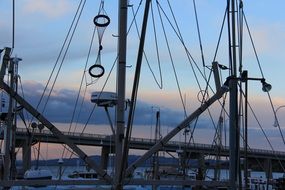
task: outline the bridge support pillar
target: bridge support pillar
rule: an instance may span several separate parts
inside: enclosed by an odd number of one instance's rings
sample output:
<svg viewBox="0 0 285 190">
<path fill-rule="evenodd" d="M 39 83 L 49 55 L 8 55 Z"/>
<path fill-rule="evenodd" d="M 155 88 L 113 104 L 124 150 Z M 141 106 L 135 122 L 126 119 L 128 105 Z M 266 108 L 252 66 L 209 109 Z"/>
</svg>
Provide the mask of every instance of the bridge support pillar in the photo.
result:
<svg viewBox="0 0 285 190">
<path fill-rule="evenodd" d="M 267 180 L 268 179 L 272 179 L 273 175 L 272 174 L 272 160 L 270 159 L 265 159 L 263 163 L 266 175 Z"/>
<path fill-rule="evenodd" d="M 102 146 L 101 153 L 101 163 L 102 169 L 107 170 L 108 162 L 109 158 L 110 148 L 109 146 Z"/>
<path fill-rule="evenodd" d="M 193 159 L 197 159 L 198 163 L 198 174 L 197 172 L 196 179 L 199 180 L 204 180 L 205 178 L 205 171 L 206 167 L 205 162 L 205 158 L 203 153 L 192 153 L 191 156 Z M 193 188 L 195 190 L 200 190 L 204 188 L 201 186 L 195 186 L 197 187 Z"/>
<path fill-rule="evenodd" d="M 22 147 L 22 154 L 23 168 L 23 172 L 28 171 L 26 170 L 30 169 L 31 165 L 31 144 L 28 142 L 30 142 L 29 139 L 26 139 L 23 144 Z"/>
<path fill-rule="evenodd" d="M 204 180 L 205 174 L 205 166 L 206 168 L 204 154 L 202 153 L 199 154 L 198 163 L 198 169 L 197 180 Z"/>
</svg>

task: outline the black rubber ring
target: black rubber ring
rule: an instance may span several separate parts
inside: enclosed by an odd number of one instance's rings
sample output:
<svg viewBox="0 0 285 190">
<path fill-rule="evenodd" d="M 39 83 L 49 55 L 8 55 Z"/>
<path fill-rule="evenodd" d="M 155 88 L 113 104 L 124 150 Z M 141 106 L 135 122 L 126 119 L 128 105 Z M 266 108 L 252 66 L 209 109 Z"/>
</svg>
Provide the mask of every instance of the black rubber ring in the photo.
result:
<svg viewBox="0 0 285 190">
<path fill-rule="evenodd" d="M 90 76 L 94 77 L 95 78 L 99 78 L 103 76 L 105 71 L 104 67 L 103 66 L 98 64 L 96 64 L 92 65 L 89 69 L 89 72 Z M 98 74 L 94 74 L 93 75 L 92 70 L 96 68 L 100 68 L 102 71 L 102 72 Z"/>
<path fill-rule="evenodd" d="M 99 27 L 107 27 L 110 23 L 110 18 L 106 15 L 98 14 L 100 15 L 95 16 L 93 20 L 94 24 Z M 107 22 L 103 23 L 98 23 L 97 20 L 98 19 L 100 18 L 104 18 L 107 19 Z"/>
</svg>

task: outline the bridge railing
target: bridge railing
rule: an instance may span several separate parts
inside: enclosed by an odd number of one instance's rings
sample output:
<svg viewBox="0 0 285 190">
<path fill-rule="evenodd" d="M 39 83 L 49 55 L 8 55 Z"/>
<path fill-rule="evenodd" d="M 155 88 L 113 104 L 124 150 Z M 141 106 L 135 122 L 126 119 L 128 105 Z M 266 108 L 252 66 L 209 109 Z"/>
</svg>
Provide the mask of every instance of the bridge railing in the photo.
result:
<svg viewBox="0 0 285 190">
<path fill-rule="evenodd" d="M 186 143 L 178 141 L 169 141 L 166 145 L 171 145 L 179 147 L 179 146 L 183 147 L 186 145 L 190 147 L 204 149 L 214 149 L 218 147 L 216 145 L 212 145 L 199 143 Z M 65 132 L 64 130 L 63 134 L 69 136 L 79 137 L 86 138 L 95 138 L 104 140 L 109 139 L 111 140 L 113 136 L 111 135 L 93 134 L 89 133 L 71 132 Z M 247 151 L 250 153 L 250 152 L 260 154 L 269 154 L 281 156 L 285 156 L 285 152 L 269 150 L 251 148 Z M 155 140 L 154 139 L 140 138 L 136 137 L 132 137 L 131 140 L 132 142 L 143 143 L 154 144 Z M 52 135 L 52 132 L 48 130 L 44 130 L 40 131 L 39 129 L 34 129 L 33 132 L 34 134 L 51 135 Z M 17 132 L 26 133 L 27 133 L 27 129 L 25 128 L 17 128 Z M 224 150 L 229 150 L 229 146 L 222 146 L 221 149 Z M 241 151 L 245 150 L 243 149 L 245 148 L 241 147 Z"/>
</svg>

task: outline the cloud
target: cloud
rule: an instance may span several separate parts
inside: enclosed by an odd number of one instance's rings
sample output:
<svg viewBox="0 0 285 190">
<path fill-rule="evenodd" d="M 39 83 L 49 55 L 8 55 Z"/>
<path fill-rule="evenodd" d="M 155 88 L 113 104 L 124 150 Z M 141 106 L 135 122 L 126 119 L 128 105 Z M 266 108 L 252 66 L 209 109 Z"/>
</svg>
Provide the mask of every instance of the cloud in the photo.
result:
<svg viewBox="0 0 285 190">
<path fill-rule="evenodd" d="M 69 12 L 72 8 L 73 7 L 72 3 L 69 3 L 72 1 L 64 0 L 59 0 L 61 1 L 55 0 L 36 0 L 38 1 L 30 0 L 26 0 L 26 1 L 23 8 L 24 12 L 31 14 L 39 13 L 49 18 L 55 18 L 60 17 L 64 15 Z"/>
<path fill-rule="evenodd" d="M 89 120 L 89 117 L 95 105 L 90 101 L 90 93 L 87 93 L 86 97 L 79 96 L 78 107 L 74 109 L 77 96 L 77 91 L 69 89 L 55 89 L 51 94 L 45 110 L 44 114 L 51 122 L 64 123 L 70 123 L 72 120 L 81 124 L 109 124 L 108 120 L 107 115 L 102 107 L 95 107 L 94 111 Z M 147 102 L 142 101 L 138 100 L 134 120 L 134 125 L 150 125 L 155 123 L 155 111 L 152 107 L 152 105 Z M 40 99 L 42 93 L 44 89 L 43 85 L 39 83 L 31 81 L 27 81 L 23 84 L 25 95 L 25 97 L 29 103 L 36 107 Z M 162 125 L 169 126 L 175 126 L 182 121 L 183 117 L 183 112 L 177 111 L 167 108 L 161 108 L 161 117 Z M 39 107 L 39 111 L 42 111 L 45 103 L 47 99 L 47 92 L 42 99 L 43 100 Z M 110 107 L 109 111 L 112 118 L 115 118 L 115 109 Z M 82 103 L 81 113 L 79 113 L 79 107 Z M 73 112 L 75 113 L 73 120 L 72 118 Z M 127 119 L 127 110 L 125 113 Z"/>
<path fill-rule="evenodd" d="M 75 102 L 77 95 L 77 91 L 70 89 L 55 89 L 50 98 L 44 115 L 54 124 L 64 131 L 68 130 L 71 122 L 74 109 Z M 73 122 L 73 128 L 78 121 L 78 131 L 82 130 L 87 123 L 87 132 L 94 133 L 107 134 L 111 133 L 107 116 L 103 108 L 101 107 L 96 107 L 88 123 L 87 121 L 93 108 L 94 104 L 89 101 L 90 94 L 89 92 L 84 101 L 82 95 L 79 99 L 79 106 L 83 100 L 83 107 L 79 116 L 79 109 L 75 110 Z M 148 138 L 150 134 L 150 130 L 154 131 L 156 120 L 156 111 L 159 109 L 152 104 L 146 101 L 138 100 L 134 120 L 134 136 Z M 274 121 L 268 109 L 263 109 L 264 102 L 261 98 L 257 98 L 256 102 L 252 102 L 253 106 L 255 109 L 264 130 L 276 150 L 280 150 L 283 146 L 281 143 L 281 137 L 279 131 L 275 128 L 272 125 Z M 206 110 L 199 118 L 194 135 L 195 142 L 204 143 L 212 143 L 215 132 L 215 129 Z M 184 120 L 183 112 L 165 107 L 161 107 L 160 110 L 162 133 L 164 135 Z M 25 98 L 34 106 L 36 106 L 39 100 L 44 87 L 42 84 L 31 81 L 26 81 L 24 84 Z M 256 144 L 256 139 L 265 142 L 265 138 L 261 130 L 257 125 L 256 121 L 249 119 L 249 141 L 251 148 L 270 148 L 266 141 L 266 146 L 262 147 L 260 144 Z M 115 112 L 115 108 L 110 108 L 109 110 L 114 125 Z M 218 112 L 215 107 L 212 111 L 214 122 L 216 122 L 218 117 L 216 116 Z M 228 118 L 225 119 L 227 131 L 228 133 Z M 284 123 L 285 121 L 280 117 L 280 124 Z M 173 138 L 175 140 L 179 140 L 179 135 Z M 282 116 L 282 112 L 280 112 L 278 116 Z M 44 96 L 44 101 L 48 97 Z M 38 109 L 42 111 L 42 106 Z M 125 113 L 127 119 L 127 110 Z M 252 115 L 250 112 L 249 114 L 250 118 Z M 160 96 L 160 100 L 164 98 Z"/>
</svg>

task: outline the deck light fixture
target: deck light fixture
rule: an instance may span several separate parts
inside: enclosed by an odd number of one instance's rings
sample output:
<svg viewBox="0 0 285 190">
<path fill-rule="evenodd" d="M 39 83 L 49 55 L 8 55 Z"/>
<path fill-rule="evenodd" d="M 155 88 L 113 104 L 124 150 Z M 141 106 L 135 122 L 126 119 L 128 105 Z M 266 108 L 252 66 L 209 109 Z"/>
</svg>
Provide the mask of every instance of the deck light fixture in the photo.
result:
<svg viewBox="0 0 285 190">
<path fill-rule="evenodd" d="M 272 85 L 265 82 L 265 79 L 261 79 L 262 86 L 262 90 L 265 92 L 269 92 L 272 88 Z"/>
<path fill-rule="evenodd" d="M 254 80 L 261 81 L 262 85 L 262 89 L 264 92 L 268 92 L 272 89 L 272 85 L 266 82 L 265 79 L 266 78 L 250 78 L 248 77 L 248 73 L 246 70 L 241 73 L 241 78 L 239 79 L 243 82 L 245 82 L 249 80 Z"/>
</svg>

